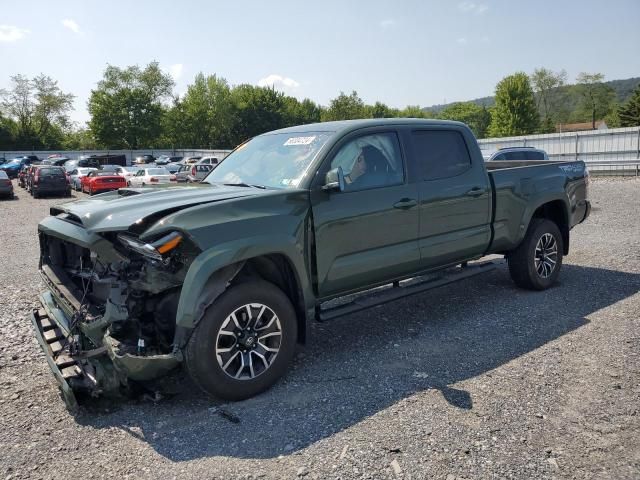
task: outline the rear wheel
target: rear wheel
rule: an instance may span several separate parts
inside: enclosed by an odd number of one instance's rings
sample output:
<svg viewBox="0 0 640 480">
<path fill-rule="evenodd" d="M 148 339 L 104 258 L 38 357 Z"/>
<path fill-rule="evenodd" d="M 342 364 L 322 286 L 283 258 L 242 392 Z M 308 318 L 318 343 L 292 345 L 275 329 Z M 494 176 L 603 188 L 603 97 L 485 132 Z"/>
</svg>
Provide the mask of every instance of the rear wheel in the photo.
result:
<svg viewBox="0 0 640 480">
<path fill-rule="evenodd" d="M 562 265 L 563 253 L 563 240 L 559 229 L 555 223 L 546 219 L 532 219 L 524 239 L 518 247 L 508 255 L 508 263 L 511 276 L 516 285 L 522 288 L 537 290 L 543 290 L 549 288 L 557 279 Z"/>
<path fill-rule="evenodd" d="M 255 395 L 269 388 L 284 374 L 294 354 L 297 336 L 296 314 L 287 296 L 276 285 L 260 280 L 255 280 L 233 286 L 223 293 L 208 309 L 193 333 L 185 349 L 186 366 L 190 376 L 196 384 L 207 393 L 228 400 L 241 400 Z"/>
</svg>

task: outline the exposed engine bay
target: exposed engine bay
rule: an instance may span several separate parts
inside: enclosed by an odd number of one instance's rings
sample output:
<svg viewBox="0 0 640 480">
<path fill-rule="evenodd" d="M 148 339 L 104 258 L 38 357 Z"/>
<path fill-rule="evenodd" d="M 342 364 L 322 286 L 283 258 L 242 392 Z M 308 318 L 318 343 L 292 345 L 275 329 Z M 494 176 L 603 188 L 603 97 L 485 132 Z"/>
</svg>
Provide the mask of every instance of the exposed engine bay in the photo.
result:
<svg viewBox="0 0 640 480">
<path fill-rule="evenodd" d="M 150 380 L 163 375 L 179 364 L 180 352 L 174 344 L 176 325 L 176 313 L 181 289 L 189 266 L 198 253 L 197 248 L 175 231 L 151 244 L 145 243 L 132 234 L 111 232 L 102 235 L 104 241 L 97 243 L 95 251 L 40 231 L 41 259 L 41 273 L 50 290 L 40 298 L 47 315 L 56 317 L 57 334 L 48 336 L 47 342 L 55 340 L 58 351 L 53 353 L 54 360 L 64 356 L 66 364 L 74 362 L 73 369 L 62 374 L 75 392 L 82 391 L 91 395 L 114 392 L 127 388 L 130 380 Z M 61 309 L 64 315 L 55 316 L 56 309 Z"/>
</svg>

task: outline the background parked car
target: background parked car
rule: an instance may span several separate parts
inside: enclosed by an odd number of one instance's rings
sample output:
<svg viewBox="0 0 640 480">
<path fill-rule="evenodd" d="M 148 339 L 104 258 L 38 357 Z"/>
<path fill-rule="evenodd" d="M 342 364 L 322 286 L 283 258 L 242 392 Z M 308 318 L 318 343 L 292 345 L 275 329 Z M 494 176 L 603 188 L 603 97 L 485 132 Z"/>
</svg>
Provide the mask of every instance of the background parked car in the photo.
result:
<svg viewBox="0 0 640 480">
<path fill-rule="evenodd" d="M 164 166 L 170 163 L 173 163 L 181 161 L 184 158 L 180 156 L 175 156 L 161 155 L 155 160 L 155 164 L 160 166 Z"/>
<path fill-rule="evenodd" d="M 213 169 L 215 165 L 207 164 L 202 164 L 198 163 L 190 166 L 187 176 L 186 181 L 189 183 L 197 183 L 202 181 Z"/>
<path fill-rule="evenodd" d="M 176 182 L 176 177 L 163 167 L 153 167 L 151 168 L 143 168 L 138 171 L 136 175 L 132 176 L 128 181 L 129 186 L 135 186 L 133 187 L 163 184 L 168 184 Z"/>
<path fill-rule="evenodd" d="M 123 177 L 127 180 L 131 177 L 133 176 L 139 171 L 140 167 L 136 166 L 127 166 L 125 167 L 118 167 L 115 172 L 117 174 Z"/>
<path fill-rule="evenodd" d="M 14 194 L 13 185 L 6 172 L 0 170 L 0 196 L 6 198 L 14 198 Z"/>
<path fill-rule="evenodd" d="M 530 160 L 549 160 L 548 154 L 543 150 L 530 147 L 505 147 L 507 148 L 502 148 L 491 154 L 486 161 L 499 161 Z"/>
<path fill-rule="evenodd" d="M 200 159 L 197 163 L 200 164 L 214 165 L 215 166 L 219 163 L 219 159 L 216 157 L 211 156 L 207 156 Z"/>
<path fill-rule="evenodd" d="M 182 162 L 184 164 L 191 164 L 199 162 L 202 158 L 201 156 L 192 156 L 188 157 L 185 157 Z"/>
<path fill-rule="evenodd" d="M 17 176 L 18 184 L 21 188 L 26 188 L 26 176 L 27 172 L 30 167 L 31 166 L 25 165 L 20 169 Z"/>
<path fill-rule="evenodd" d="M 82 178 L 88 174 L 92 171 L 96 171 L 97 169 L 90 167 L 81 167 L 75 169 L 68 173 L 71 186 L 75 191 L 80 191 L 82 187 Z"/>
<path fill-rule="evenodd" d="M 153 155 L 147 155 L 149 154 L 145 155 L 136 156 L 133 162 L 136 165 L 144 165 L 153 163 L 156 159 Z"/>
<path fill-rule="evenodd" d="M 25 189 L 29 192 L 31 191 L 31 187 L 34 176 L 35 168 L 36 170 L 37 165 L 30 165 L 25 168 L 23 177 L 24 181 L 24 185 Z"/>
<path fill-rule="evenodd" d="M 90 172 L 85 176 L 81 178 L 81 187 L 83 192 L 87 192 L 90 195 L 101 193 L 122 188 L 126 186 L 126 182 L 124 178 L 111 171 L 94 170 Z"/>
<path fill-rule="evenodd" d="M 183 164 L 181 160 L 180 162 L 175 162 L 169 163 L 163 166 L 165 167 L 169 172 L 174 174 L 177 173 L 180 168 Z"/>
<path fill-rule="evenodd" d="M 64 167 L 67 172 L 69 172 L 77 168 L 100 168 L 100 162 L 96 158 L 89 156 L 81 156 L 76 159 L 69 160 L 64 163 Z"/>
<path fill-rule="evenodd" d="M 1 165 L 0 166 L 0 170 L 6 172 L 9 178 L 16 178 L 19 172 L 24 165 L 29 165 L 37 163 L 39 160 L 34 156 L 22 156 L 11 159 L 7 162 Z M 34 157 L 37 160 L 33 160 Z"/>
<path fill-rule="evenodd" d="M 33 167 L 31 184 L 30 189 L 32 195 L 35 199 L 44 194 L 62 194 L 70 197 L 71 192 L 70 185 L 65 173 L 66 173 L 63 167 L 43 165 Z"/>
<path fill-rule="evenodd" d="M 49 156 L 45 159 L 41 161 L 41 164 L 51 165 L 58 166 L 62 166 L 70 159 L 69 157 L 58 154 L 56 155 L 51 155 Z"/>
<path fill-rule="evenodd" d="M 176 173 L 175 172 L 176 181 L 179 182 L 187 182 L 187 179 L 189 174 L 191 170 L 192 165 L 187 164 L 184 164 L 180 165 Z"/>
</svg>

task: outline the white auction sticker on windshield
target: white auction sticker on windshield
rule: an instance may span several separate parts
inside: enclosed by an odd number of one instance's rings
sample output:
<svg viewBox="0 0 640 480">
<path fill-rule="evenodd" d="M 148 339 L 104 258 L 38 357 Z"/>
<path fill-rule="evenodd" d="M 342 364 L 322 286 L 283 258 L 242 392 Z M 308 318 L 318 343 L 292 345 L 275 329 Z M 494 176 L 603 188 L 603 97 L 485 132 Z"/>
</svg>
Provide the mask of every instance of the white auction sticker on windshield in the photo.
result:
<svg viewBox="0 0 640 480">
<path fill-rule="evenodd" d="M 316 136 L 308 136 L 304 137 L 292 137 L 287 140 L 284 144 L 284 146 L 306 145 L 308 145 L 312 143 L 316 138 Z"/>
</svg>

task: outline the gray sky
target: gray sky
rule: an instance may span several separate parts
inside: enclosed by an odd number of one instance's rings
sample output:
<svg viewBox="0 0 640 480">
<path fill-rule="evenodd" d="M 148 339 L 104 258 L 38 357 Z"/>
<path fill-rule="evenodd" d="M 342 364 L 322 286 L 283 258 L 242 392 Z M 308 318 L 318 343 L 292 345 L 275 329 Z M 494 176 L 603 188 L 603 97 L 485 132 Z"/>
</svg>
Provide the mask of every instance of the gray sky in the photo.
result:
<svg viewBox="0 0 640 480">
<path fill-rule="evenodd" d="M 58 80 L 62 90 L 76 94 L 74 121 L 87 121 L 86 101 L 108 63 L 122 67 L 134 64 L 144 65 L 155 59 L 175 77 L 177 93 L 183 93 L 197 72 L 220 75 L 231 83 L 270 84 L 301 99 L 306 97 L 324 105 L 341 92 L 357 91 L 368 104 L 379 100 L 393 107 L 460 101 L 492 94 L 499 79 L 518 70 L 530 73 L 537 67 L 567 71 L 571 83 L 580 71 L 604 73 L 608 80 L 640 76 L 640 0 L 584 1 L 518 1 L 496 0 L 464 1 L 301 1 L 128 1 L 112 0 L 58 1 L 0 0 L 0 56 L 2 67 L 0 89 L 10 86 L 10 76 L 18 73 L 33 76 L 42 72 Z"/>
</svg>

